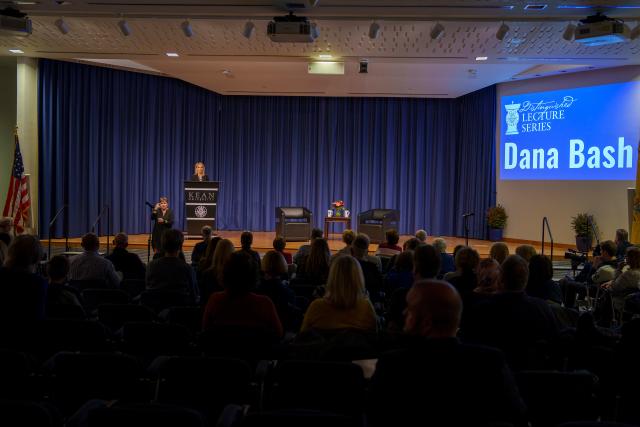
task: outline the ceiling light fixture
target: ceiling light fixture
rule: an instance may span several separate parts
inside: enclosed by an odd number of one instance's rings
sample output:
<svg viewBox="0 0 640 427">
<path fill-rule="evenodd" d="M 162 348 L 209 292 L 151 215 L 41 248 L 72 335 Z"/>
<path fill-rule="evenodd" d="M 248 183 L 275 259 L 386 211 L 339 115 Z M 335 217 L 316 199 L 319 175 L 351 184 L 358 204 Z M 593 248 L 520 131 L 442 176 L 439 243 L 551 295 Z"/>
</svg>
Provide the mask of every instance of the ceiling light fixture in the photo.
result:
<svg viewBox="0 0 640 427">
<path fill-rule="evenodd" d="M 640 37 L 640 23 L 637 23 L 635 27 L 631 30 L 630 35 L 630 39 L 633 40 L 638 39 L 636 38 Z"/>
<path fill-rule="evenodd" d="M 167 52 L 166 55 L 168 57 L 179 57 L 179 54 L 174 52 Z"/>
<path fill-rule="evenodd" d="M 370 25 L 369 30 L 369 38 L 373 40 L 378 38 L 378 37 L 380 33 L 380 26 L 378 23 L 374 22 Z"/>
<path fill-rule="evenodd" d="M 118 26 L 121 32 L 124 36 L 130 36 L 132 33 L 131 29 L 127 21 L 123 19 L 118 22 Z"/>
<path fill-rule="evenodd" d="M 444 34 L 444 30 L 445 30 L 442 24 L 438 23 L 436 23 L 436 25 L 431 29 L 430 34 L 430 38 L 433 40 L 440 40 Z"/>
<path fill-rule="evenodd" d="M 572 41 L 574 37 L 576 29 L 576 25 L 569 23 L 566 27 L 563 33 L 562 38 L 567 41 Z"/>
<path fill-rule="evenodd" d="M 55 21 L 55 25 L 62 34 L 65 35 L 69 33 L 69 29 L 68 24 L 63 20 L 65 19 L 61 18 Z"/>
<path fill-rule="evenodd" d="M 330 59 L 334 57 L 330 54 L 319 54 L 318 57 L 320 59 Z"/>
<path fill-rule="evenodd" d="M 485 61 L 489 58 L 486 56 L 479 56 L 474 59 L 477 61 Z"/>
<path fill-rule="evenodd" d="M 186 20 L 181 24 L 181 28 L 183 32 L 186 37 L 191 38 L 193 35 L 194 34 L 193 29 L 189 21 L 187 20 Z"/>
<path fill-rule="evenodd" d="M 255 26 L 252 21 L 248 21 L 245 25 L 243 29 L 242 34 L 245 38 L 250 39 L 253 35 L 255 32 Z"/>
<path fill-rule="evenodd" d="M 9 53 L 10 52 L 14 54 L 24 54 L 24 51 L 23 51 L 19 49 L 9 49 Z"/>
<path fill-rule="evenodd" d="M 510 29 L 508 25 L 507 25 L 503 22 L 498 29 L 495 36 L 499 41 L 503 41 Z"/>
</svg>

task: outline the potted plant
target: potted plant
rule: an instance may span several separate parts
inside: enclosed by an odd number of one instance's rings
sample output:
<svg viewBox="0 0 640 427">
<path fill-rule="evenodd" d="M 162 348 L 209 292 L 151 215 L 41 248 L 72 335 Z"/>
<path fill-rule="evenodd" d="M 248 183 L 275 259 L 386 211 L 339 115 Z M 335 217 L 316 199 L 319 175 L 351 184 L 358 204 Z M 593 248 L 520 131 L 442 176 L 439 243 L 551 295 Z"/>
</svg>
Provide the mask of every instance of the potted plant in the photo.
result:
<svg viewBox="0 0 640 427">
<path fill-rule="evenodd" d="M 592 247 L 594 232 L 598 233 L 597 226 L 592 215 L 585 213 L 579 213 L 571 219 L 571 226 L 575 233 L 576 239 L 576 245 L 579 252 L 588 252 Z"/>
<path fill-rule="evenodd" d="M 498 241 L 502 240 L 503 235 L 503 231 L 506 226 L 508 216 L 504 207 L 499 204 L 495 206 L 488 209 L 486 217 L 487 217 L 487 222 L 489 229 L 489 241 Z"/>
</svg>

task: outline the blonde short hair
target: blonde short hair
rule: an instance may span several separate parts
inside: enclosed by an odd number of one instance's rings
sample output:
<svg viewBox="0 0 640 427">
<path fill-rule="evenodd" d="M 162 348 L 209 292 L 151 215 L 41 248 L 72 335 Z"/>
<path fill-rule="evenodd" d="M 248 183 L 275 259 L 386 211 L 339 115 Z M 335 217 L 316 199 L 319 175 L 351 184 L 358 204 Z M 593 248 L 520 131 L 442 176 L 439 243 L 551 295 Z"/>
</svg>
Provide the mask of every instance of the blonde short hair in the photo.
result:
<svg viewBox="0 0 640 427">
<path fill-rule="evenodd" d="M 341 255 L 334 260 L 331 265 L 327 282 L 325 298 L 333 305 L 338 308 L 346 309 L 355 307 L 359 299 L 366 298 L 366 294 L 363 274 L 362 269 L 358 261 L 353 257 L 346 255 Z"/>
<path fill-rule="evenodd" d="M 277 251 L 273 250 L 267 252 L 262 259 L 261 262 L 262 271 L 266 274 L 268 274 L 271 276 L 280 276 L 286 274 L 288 271 L 287 263 L 283 255 Z"/>
</svg>

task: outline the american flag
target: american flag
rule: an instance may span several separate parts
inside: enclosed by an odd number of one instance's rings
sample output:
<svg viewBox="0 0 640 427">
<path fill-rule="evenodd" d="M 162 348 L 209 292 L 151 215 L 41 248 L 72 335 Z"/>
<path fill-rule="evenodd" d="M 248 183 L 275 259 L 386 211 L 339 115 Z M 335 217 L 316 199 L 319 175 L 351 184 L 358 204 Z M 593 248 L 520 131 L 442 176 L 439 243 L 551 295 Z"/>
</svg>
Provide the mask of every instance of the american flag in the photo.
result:
<svg viewBox="0 0 640 427">
<path fill-rule="evenodd" d="M 16 131 L 15 138 L 15 151 L 11 179 L 3 212 L 3 216 L 8 216 L 12 218 L 16 234 L 24 233 L 24 229 L 29 220 L 30 198 L 27 183 L 27 178 L 24 173 L 24 166 L 20 150 L 18 136 Z"/>
</svg>

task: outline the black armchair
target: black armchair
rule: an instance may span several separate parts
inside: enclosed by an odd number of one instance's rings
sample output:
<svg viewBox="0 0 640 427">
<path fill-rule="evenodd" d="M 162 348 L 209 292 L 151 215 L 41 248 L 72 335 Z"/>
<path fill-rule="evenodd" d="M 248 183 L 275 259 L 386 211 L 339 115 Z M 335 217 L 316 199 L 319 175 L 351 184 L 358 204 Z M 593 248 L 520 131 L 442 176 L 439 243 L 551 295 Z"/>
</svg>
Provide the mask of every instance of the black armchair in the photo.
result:
<svg viewBox="0 0 640 427">
<path fill-rule="evenodd" d="M 372 243 L 380 243 L 386 240 L 385 234 L 387 230 L 392 229 L 398 230 L 400 213 L 399 210 L 391 209 L 373 209 L 363 212 L 358 215 L 358 232 L 363 233 L 368 235 Z"/>
<path fill-rule="evenodd" d="M 313 215 L 311 211 L 304 207 L 277 207 L 275 211 L 276 221 L 276 237 L 282 237 L 287 241 L 307 241 L 310 237 L 312 226 Z"/>
</svg>

